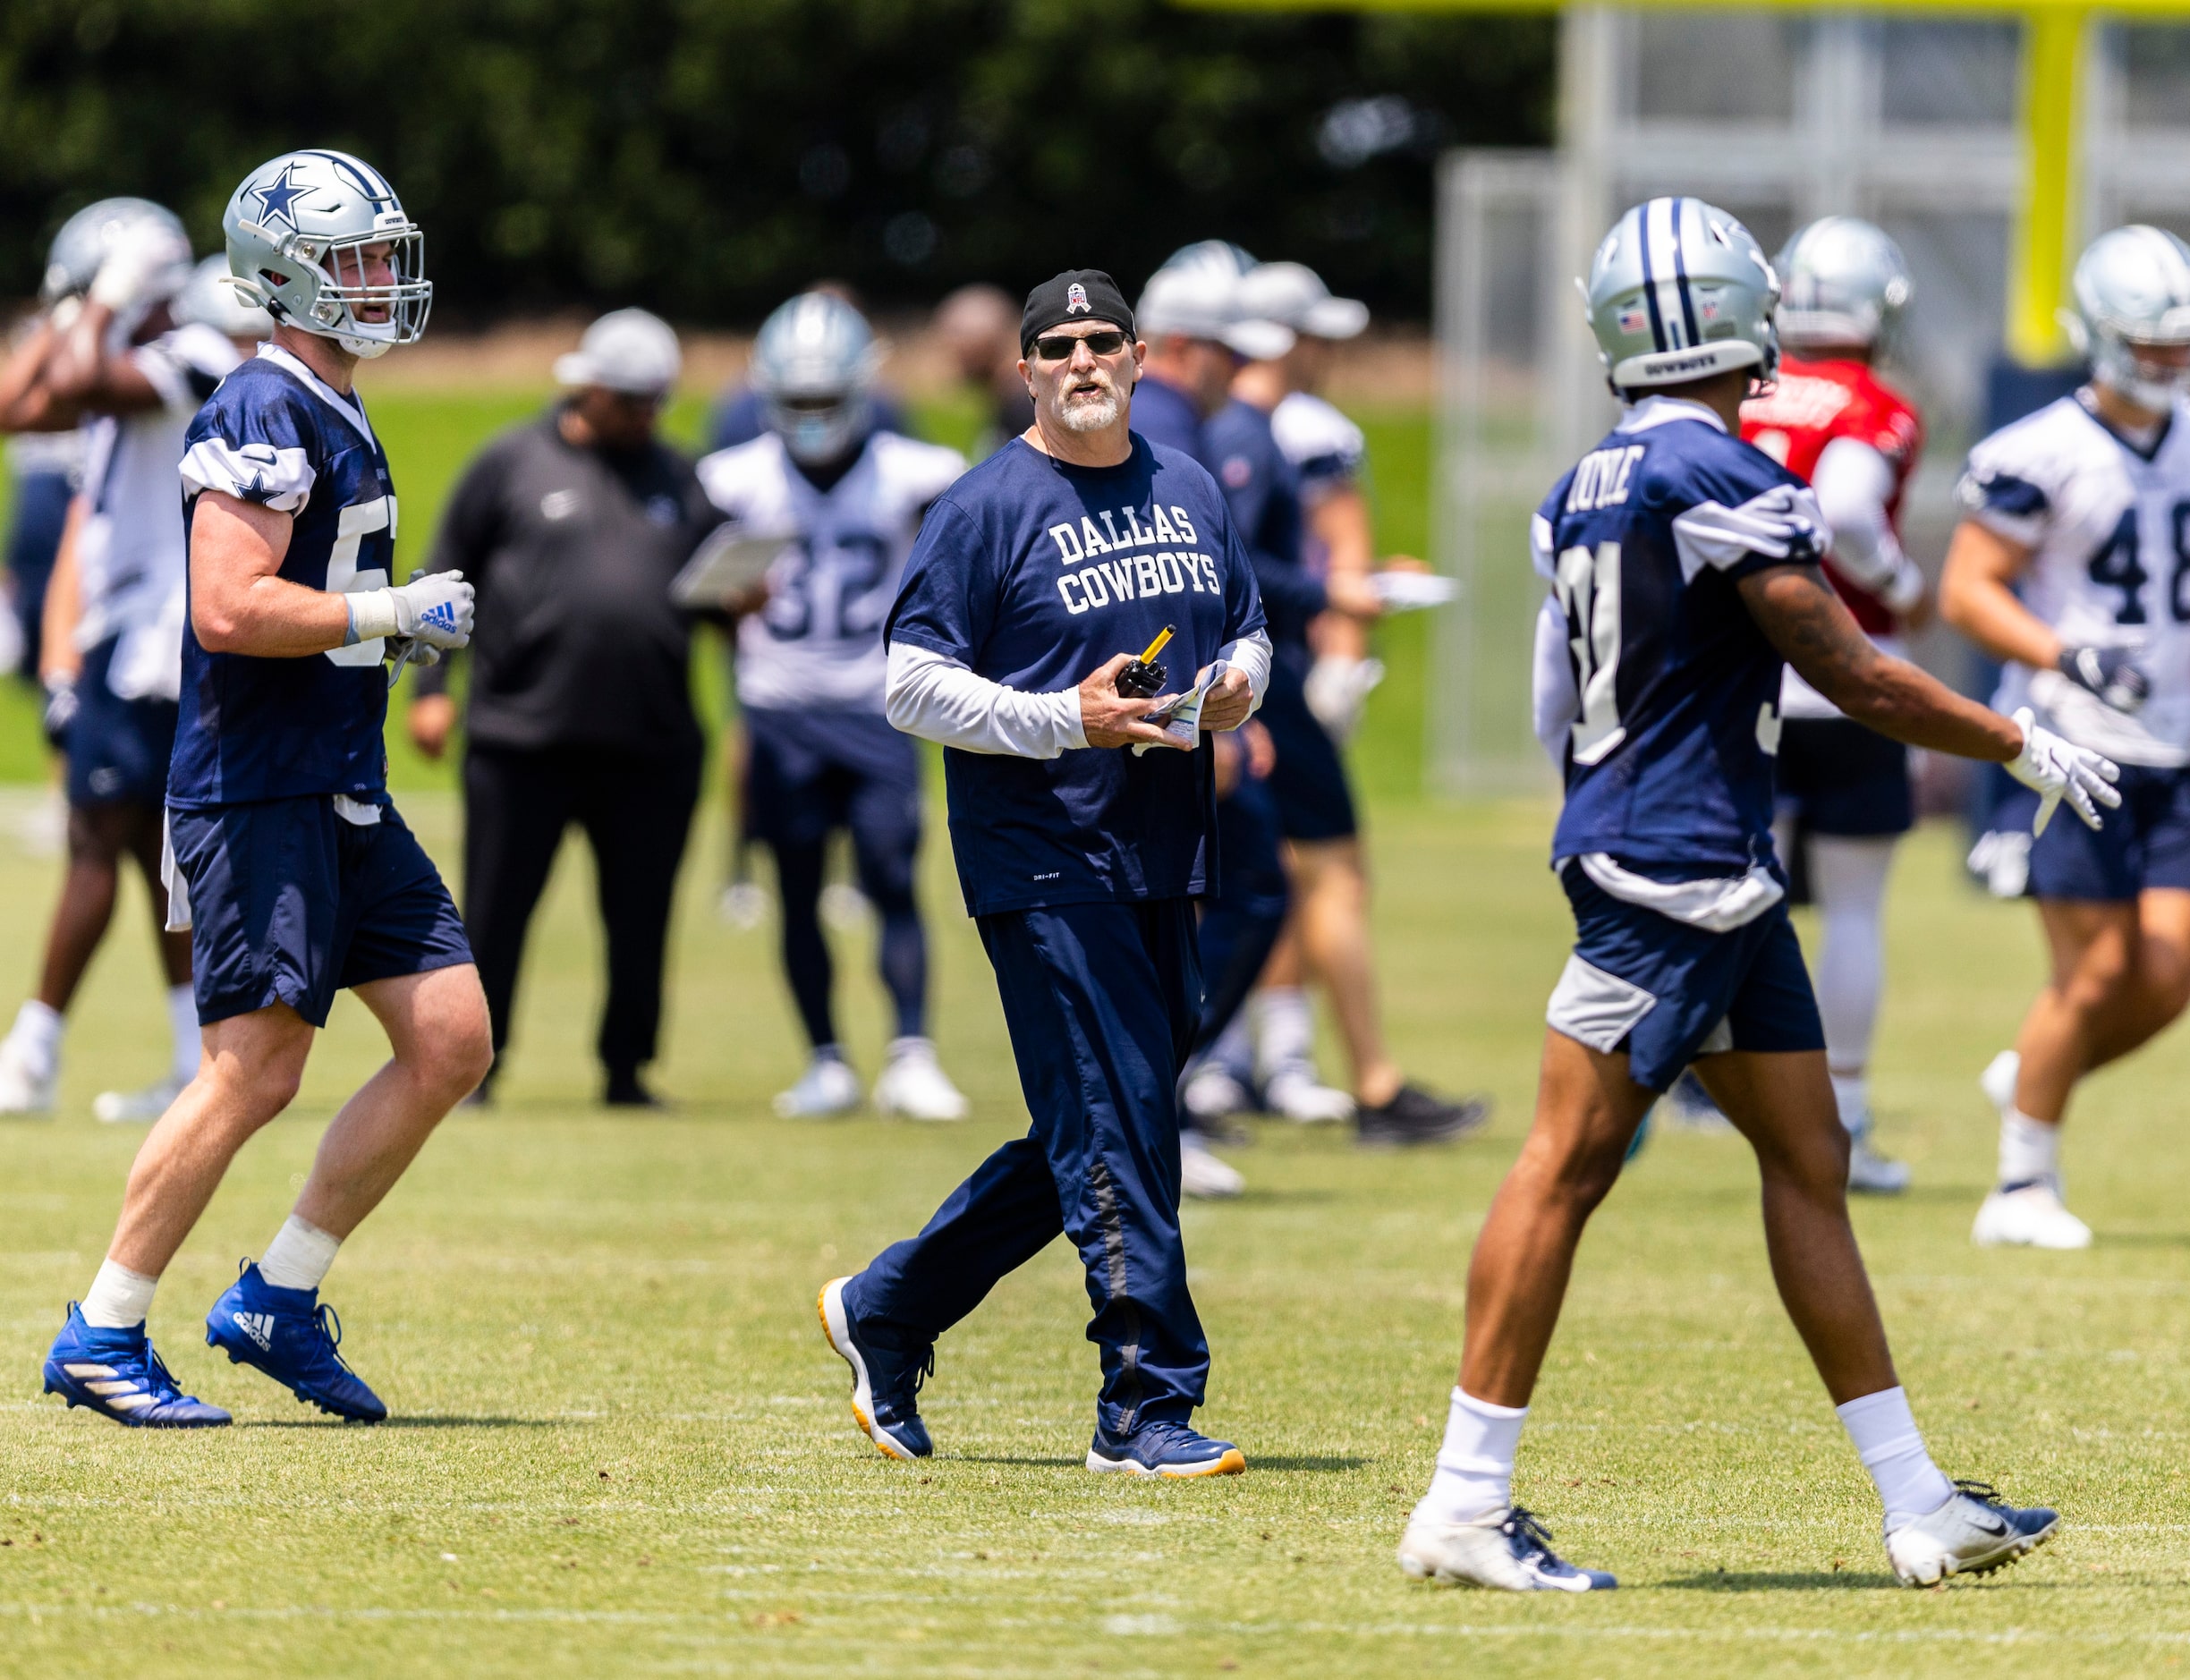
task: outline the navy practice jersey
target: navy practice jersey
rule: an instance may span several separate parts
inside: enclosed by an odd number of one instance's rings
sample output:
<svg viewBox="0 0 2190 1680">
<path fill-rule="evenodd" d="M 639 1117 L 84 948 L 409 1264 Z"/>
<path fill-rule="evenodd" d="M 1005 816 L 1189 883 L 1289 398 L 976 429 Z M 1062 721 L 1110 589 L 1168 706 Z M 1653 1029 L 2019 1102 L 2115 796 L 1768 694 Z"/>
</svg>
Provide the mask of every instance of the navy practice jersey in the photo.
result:
<svg viewBox="0 0 2190 1680">
<path fill-rule="evenodd" d="M 1532 524 L 1535 563 L 1563 611 L 1578 712 L 1567 733 L 1566 804 L 1553 839 L 1555 859 L 1597 853 L 1642 864 L 1694 868 L 1699 876 L 1742 870 L 1770 857 L 1782 660 L 1752 619 L 1735 586 L 1745 574 L 1777 564 L 1816 562 L 1829 541 L 1812 492 L 1787 470 L 1724 430 L 1714 414 L 1692 403 L 1648 398 L 1554 488 Z"/>
<path fill-rule="evenodd" d="M 291 536 L 278 575 L 291 582 L 330 592 L 360 592 L 391 583 L 397 509 L 386 459 L 358 401 L 342 398 L 285 351 L 268 344 L 225 380 L 190 425 L 182 466 L 186 528 L 199 495 L 211 488 L 292 516 Z M 205 650 L 185 619 L 180 714 L 168 784 L 168 804 L 187 809 L 318 794 L 375 795 L 386 785 L 384 643 L 379 638 L 302 658 L 276 658 Z"/>
<path fill-rule="evenodd" d="M 1202 462 L 1218 480 L 1256 573 L 1277 657 L 1303 672 L 1308 665 L 1308 624 L 1328 605 L 1323 587 L 1304 567 L 1303 517 L 1296 474 L 1277 443 L 1269 414 L 1236 398 L 1210 419 L 1203 429 Z"/>
<path fill-rule="evenodd" d="M 1162 378 L 1144 372 L 1133 388 L 1130 413 L 1131 428 L 1150 442 L 1200 458 L 1201 441 L 1201 417 L 1189 395 Z"/>
<path fill-rule="evenodd" d="M 1115 654 L 1138 654 L 1168 624 L 1176 634 L 1159 658 L 1176 692 L 1227 643 L 1264 628 L 1252 569 L 1208 473 L 1188 456 L 1135 437 L 1130 460 L 1113 469 L 1069 466 L 1015 439 L 961 478 L 929 511 L 884 634 L 962 663 L 978 675 L 1030 693 L 1073 689 Z M 975 915 L 1043 905 L 1198 895 L 1216 888 L 1211 753 L 1206 742 L 1196 751 L 1076 749 L 1048 760 L 946 750 L 945 763 L 955 854 L 968 908 Z"/>
</svg>

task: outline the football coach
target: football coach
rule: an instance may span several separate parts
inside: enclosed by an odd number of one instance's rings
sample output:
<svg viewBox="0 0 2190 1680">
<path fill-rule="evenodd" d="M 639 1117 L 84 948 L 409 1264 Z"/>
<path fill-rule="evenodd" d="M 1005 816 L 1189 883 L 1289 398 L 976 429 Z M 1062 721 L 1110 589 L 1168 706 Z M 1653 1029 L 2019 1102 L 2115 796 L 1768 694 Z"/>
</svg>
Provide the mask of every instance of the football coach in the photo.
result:
<svg viewBox="0 0 2190 1680">
<path fill-rule="evenodd" d="M 1228 667 L 1201 700 L 1199 731 L 1236 729 L 1261 700 L 1271 658 L 1252 570 L 1213 479 L 1191 457 L 1133 433 L 1130 404 L 1146 349 L 1109 275 L 1077 269 L 1034 288 L 1022 315 L 1020 369 L 1036 409 L 1033 425 L 960 479 L 930 507 L 887 624 L 887 714 L 896 728 L 944 745 L 950 828 L 964 897 L 995 970 L 1032 1127 L 987 1159 L 917 1235 L 823 1288 L 819 1307 L 830 1343 L 853 1368 L 854 1416 L 885 1455 L 913 1460 L 932 1450 L 916 1401 L 938 1336 L 973 1310 L 997 1281 L 1065 1233 L 1083 1260 L 1102 1374 L 1089 1469 L 1187 1478 L 1244 1471 L 1240 1449 L 1197 1433 L 1188 1421 L 1204 1396 L 1210 1353 L 1187 1285 L 1179 1221 L 1180 1160 L 1175 1082 L 1194 1032 L 1201 997 L 1193 899 L 1217 889 L 1212 757 L 1193 725 L 1159 726 L 1150 714 L 1224 661 Z M 1161 697 L 1127 668 L 1168 628 Z"/>
</svg>

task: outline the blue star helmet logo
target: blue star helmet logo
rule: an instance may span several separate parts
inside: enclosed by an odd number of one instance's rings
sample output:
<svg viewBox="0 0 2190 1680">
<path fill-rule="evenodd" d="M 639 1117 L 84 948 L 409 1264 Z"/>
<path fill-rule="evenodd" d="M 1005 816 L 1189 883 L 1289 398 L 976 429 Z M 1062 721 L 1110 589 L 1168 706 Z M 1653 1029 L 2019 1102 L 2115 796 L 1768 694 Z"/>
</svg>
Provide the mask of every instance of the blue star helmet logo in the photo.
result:
<svg viewBox="0 0 2190 1680">
<path fill-rule="evenodd" d="M 285 165 L 279 177 L 252 190 L 250 196 L 257 199 L 260 207 L 262 225 L 270 225 L 277 219 L 285 222 L 294 230 L 297 225 L 291 208 L 296 200 L 309 194 L 313 189 L 308 185 L 297 185 L 291 177 L 299 165 L 293 161 Z"/>
</svg>

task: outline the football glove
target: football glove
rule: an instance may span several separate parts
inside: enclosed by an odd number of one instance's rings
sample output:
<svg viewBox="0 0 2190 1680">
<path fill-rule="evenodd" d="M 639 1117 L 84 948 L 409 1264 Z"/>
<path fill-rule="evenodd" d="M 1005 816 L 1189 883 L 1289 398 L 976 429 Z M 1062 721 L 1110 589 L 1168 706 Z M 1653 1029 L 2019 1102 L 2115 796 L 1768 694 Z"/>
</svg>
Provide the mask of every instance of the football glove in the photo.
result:
<svg viewBox="0 0 2190 1680">
<path fill-rule="evenodd" d="M 148 218 L 122 233 L 105 258 L 89 289 L 89 301 L 121 315 L 149 298 L 173 295 L 188 274 L 191 256 L 188 246 L 176 231 Z"/>
<path fill-rule="evenodd" d="M 419 573 L 404 585 L 347 595 L 351 623 L 345 645 L 384 637 L 414 640 L 427 647 L 458 649 L 468 644 L 473 625 L 474 590 L 459 571 Z"/>
<path fill-rule="evenodd" d="M 1307 708 L 1334 741 L 1342 745 L 1350 741 L 1362 722 L 1369 693 L 1383 681 L 1386 667 L 1375 658 L 1356 659 L 1344 655 L 1327 655 L 1316 660 L 1303 683 Z"/>
<path fill-rule="evenodd" d="M 2112 708 L 2125 714 L 2135 714 L 2149 697 L 2152 683 L 2146 672 L 2135 662 L 2135 651 L 2125 647 L 2064 646 L 2058 665 L 2062 674 Z"/>
<path fill-rule="evenodd" d="M 2012 776 L 2041 795 L 2041 803 L 2033 825 L 2033 836 L 2043 833 L 2058 805 L 2065 800 L 2086 825 L 2096 831 L 2102 826 L 2097 806 L 2119 807 L 2122 796 L 2113 785 L 2119 774 L 2118 767 L 2106 758 L 2035 725 L 2032 708 L 2025 707 L 2014 713 L 2014 720 L 2024 733 L 2023 751 L 2004 767 Z"/>
<path fill-rule="evenodd" d="M 73 675 L 50 675 L 44 678 L 47 700 L 42 717 L 42 726 L 47 743 L 57 750 L 64 748 L 69 727 L 81 709 Z"/>
</svg>

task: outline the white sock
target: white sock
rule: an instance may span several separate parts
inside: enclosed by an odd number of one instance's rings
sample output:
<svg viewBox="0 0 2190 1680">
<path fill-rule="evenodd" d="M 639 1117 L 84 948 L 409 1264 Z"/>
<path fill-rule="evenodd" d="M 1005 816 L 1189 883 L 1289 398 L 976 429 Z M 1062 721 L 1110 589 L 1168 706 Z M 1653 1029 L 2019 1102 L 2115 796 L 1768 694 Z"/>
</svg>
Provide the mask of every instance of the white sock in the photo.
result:
<svg viewBox="0 0 2190 1680">
<path fill-rule="evenodd" d="M 1243 1083 L 1250 1082 L 1253 1074 L 1254 1049 L 1249 1018 L 1249 1010 L 1242 1007 L 1209 1049 L 1208 1061 L 1222 1066 Z"/>
<path fill-rule="evenodd" d="M 29 1069 L 41 1079 L 51 1076 L 57 1065 L 65 1024 L 63 1015 L 37 999 L 23 1002 L 9 1036 Z"/>
<path fill-rule="evenodd" d="M 1266 1079 L 1283 1068 L 1313 1065 L 1314 1022 L 1311 1002 L 1305 988 L 1269 987 L 1257 994 L 1257 1073 Z"/>
<path fill-rule="evenodd" d="M 167 988 L 166 1005 L 173 1038 L 173 1075 L 178 1084 L 186 1084 L 195 1078 L 201 1061 L 202 1040 L 192 985 L 187 982 Z"/>
<path fill-rule="evenodd" d="M 104 1261 L 79 1307 L 85 1322 L 93 1328 L 130 1328 L 146 1322 L 158 1279 L 138 1274 L 109 1260 Z"/>
<path fill-rule="evenodd" d="M 1955 1494 L 1955 1488 L 1933 1464 L 1916 1426 L 1904 1388 L 1897 1387 L 1848 1402 L 1835 1408 L 1883 1503 L 1888 1531 L 1938 1509 Z"/>
<path fill-rule="evenodd" d="M 1452 1389 L 1447 1424 L 1430 1490 L 1415 1508 L 1415 1515 L 1429 1521 L 1456 1523 L 1473 1522 L 1509 1507 L 1515 1459 L 1527 1409 L 1506 1407 L 1474 1399 L 1456 1386 Z"/>
<path fill-rule="evenodd" d="M 290 1289 L 316 1290 L 330 1268 L 342 1241 L 293 1215 L 288 1217 L 258 1263 L 261 1277 L 271 1285 Z"/>
<path fill-rule="evenodd" d="M 2002 1113 L 1999 1152 L 1999 1184 L 2003 1186 L 2058 1177 L 2059 1126 L 2035 1119 L 2013 1106 Z"/>
<path fill-rule="evenodd" d="M 1846 1074 L 1833 1073 L 1830 1079 L 1838 1115 L 1844 1128 L 1853 1139 L 1862 1140 L 1870 1133 L 1872 1121 L 1868 1092 L 1868 1077 L 1863 1073 Z"/>
</svg>

